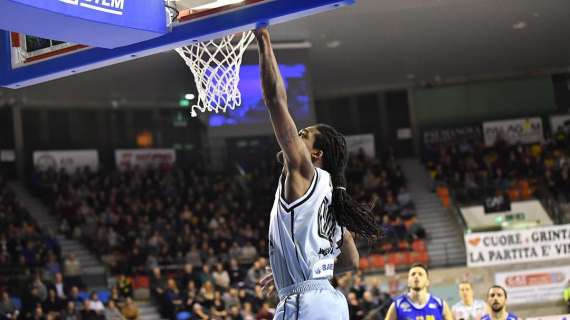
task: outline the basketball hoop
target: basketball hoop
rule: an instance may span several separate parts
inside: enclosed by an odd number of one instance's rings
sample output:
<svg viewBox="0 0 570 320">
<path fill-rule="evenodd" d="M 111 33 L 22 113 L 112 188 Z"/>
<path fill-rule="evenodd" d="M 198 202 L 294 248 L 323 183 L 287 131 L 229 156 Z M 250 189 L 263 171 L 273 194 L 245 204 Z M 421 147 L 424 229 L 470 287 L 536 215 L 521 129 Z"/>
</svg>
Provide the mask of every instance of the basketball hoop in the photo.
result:
<svg viewBox="0 0 570 320">
<path fill-rule="evenodd" d="M 197 102 L 191 107 L 191 117 L 197 117 L 196 108 L 201 112 L 224 112 L 229 108 L 232 110 L 241 105 L 242 100 L 238 86 L 240 78 L 239 75 L 243 54 L 255 37 L 252 31 L 249 31 L 240 33 L 228 35 L 219 39 L 203 42 L 196 42 L 190 45 L 176 49 L 176 52 L 183 58 L 193 75 L 198 93 L 197 98 Z"/>
</svg>

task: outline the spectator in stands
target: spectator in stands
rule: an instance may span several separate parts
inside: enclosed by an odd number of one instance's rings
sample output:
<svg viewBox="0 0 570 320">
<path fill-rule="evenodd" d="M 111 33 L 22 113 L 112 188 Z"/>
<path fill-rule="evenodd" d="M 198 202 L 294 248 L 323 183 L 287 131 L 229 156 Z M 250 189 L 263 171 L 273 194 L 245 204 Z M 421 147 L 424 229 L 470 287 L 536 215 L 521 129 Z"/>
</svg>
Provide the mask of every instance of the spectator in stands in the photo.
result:
<svg viewBox="0 0 570 320">
<path fill-rule="evenodd" d="M 226 271 L 221 263 L 217 263 L 214 271 L 212 274 L 212 278 L 214 283 L 217 288 L 221 289 L 226 290 L 229 288 L 230 284 L 230 277 L 227 271 Z"/>
<path fill-rule="evenodd" d="M 196 285 L 199 287 L 203 286 L 205 282 L 212 282 L 212 275 L 210 271 L 210 267 L 207 263 L 202 266 L 202 270 L 197 274 L 197 281 Z"/>
<path fill-rule="evenodd" d="M 107 320 L 123 320 L 125 319 L 113 300 L 110 300 L 107 307 L 104 312 L 105 318 Z"/>
<path fill-rule="evenodd" d="M 66 279 L 66 282 L 73 286 L 82 287 L 81 274 L 81 267 L 80 263 L 73 254 L 69 254 L 64 262 L 64 275 Z"/>
<path fill-rule="evenodd" d="M 25 295 L 22 301 L 22 314 L 24 318 L 26 318 L 33 317 L 36 311 L 36 307 L 41 305 L 42 301 L 40 297 L 39 298 L 38 288 L 36 287 L 32 287 L 29 293 Z"/>
<path fill-rule="evenodd" d="M 252 309 L 252 307 L 251 303 L 247 302 L 244 302 L 241 307 L 241 309 L 240 314 L 243 320 L 255 320 L 255 315 Z"/>
<path fill-rule="evenodd" d="M 19 311 L 14 303 L 11 299 L 8 292 L 4 291 L 3 293 L 2 291 L 2 299 L 0 303 L 0 319 L 17 319 L 19 315 Z"/>
<path fill-rule="evenodd" d="M 265 302 L 266 303 L 263 303 L 261 307 L 257 313 L 256 318 L 258 320 L 269 320 L 273 319 L 273 314 L 270 310 L 270 308 L 269 304 Z"/>
<path fill-rule="evenodd" d="M 48 319 L 44 313 L 43 309 L 42 309 L 41 305 L 37 305 L 34 310 L 33 313 L 32 317 L 31 317 L 27 319 L 38 320 L 48 320 Z"/>
<path fill-rule="evenodd" d="M 182 308 L 183 302 L 183 298 L 182 294 L 178 288 L 176 281 L 172 278 L 167 279 L 167 287 L 164 293 L 164 299 L 165 316 L 170 319 L 175 319 L 176 312 Z"/>
<path fill-rule="evenodd" d="M 80 312 L 80 316 L 81 320 L 105 320 L 104 315 L 103 313 L 99 314 L 95 311 L 91 309 L 90 304 L 90 300 L 86 300 L 83 302 L 83 306 Z"/>
<path fill-rule="evenodd" d="M 57 295 L 56 291 L 52 289 L 50 289 L 48 293 L 48 298 L 42 303 L 42 307 L 43 311 L 47 314 L 53 313 L 55 314 L 59 314 L 65 307 L 65 301 L 59 298 Z"/>
<path fill-rule="evenodd" d="M 121 309 L 122 314 L 126 320 L 139 320 L 139 309 L 130 297 L 127 297 L 125 304 L 125 306 Z"/>
<path fill-rule="evenodd" d="M 233 305 L 228 308 L 229 310 L 228 315 L 228 319 L 235 320 L 244 320 L 244 318 L 240 311 L 240 306 L 238 305 Z"/>
<path fill-rule="evenodd" d="M 249 287 L 254 287 L 257 282 L 265 275 L 265 271 L 266 263 L 264 258 L 258 258 L 254 263 L 248 271 L 247 274 L 246 282 Z"/>
<path fill-rule="evenodd" d="M 197 245 L 196 244 L 192 244 L 190 249 L 186 255 L 185 260 L 195 266 L 201 266 L 202 264 L 201 255 Z"/>
<path fill-rule="evenodd" d="M 46 285 L 43 281 L 41 277 L 41 274 L 39 272 L 35 274 L 34 280 L 32 284 L 32 287 L 37 289 L 38 296 L 41 301 L 45 301 L 47 299 L 48 295 L 48 290 Z"/>
<path fill-rule="evenodd" d="M 93 311 L 98 315 L 102 315 L 104 312 L 105 308 L 104 304 L 100 301 L 97 293 L 96 292 L 92 292 L 90 296 L 89 302 L 88 306 L 89 310 Z"/>
<path fill-rule="evenodd" d="M 80 294 L 79 288 L 77 286 L 73 286 L 70 291 L 70 293 L 67 301 L 69 302 L 73 302 L 75 305 L 76 309 L 80 309 L 83 305 L 84 302 Z"/>
<path fill-rule="evenodd" d="M 231 258 L 233 259 L 230 259 L 228 271 L 230 277 L 230 281 L 232 284 L 236 284 L 244 279 L 245 275 L 242 268 L 240 266 L 235 258 Z"/>
<path fill-rule="evenodd" d="M 66 305 L 66 308 L 62 311 L 61 315 L 61 319 L 64 320 L 81 320 L 80 314 L 73 301 L 68 301 Z"/>
<path fill-rule="evenodd" d="M 410 226 L 408 230 L 408 234 L 411 238 L 412 240 L 421 239 L 426 239 L 427 234 L 426 233 L 425 228 L 420 224 L 414 219 Z"/>
<path fill-rule="evenodd" d="M 221 295 L 219 291 L 216 291 L 214 295 L 214 300 L 212 305 L 210 309 L 211 309 L 211 314 L 213 318 L 225 318 L 227 315 L 226 307 L 224 303 L 221 298 Z"/>
<path fill-rule="evenodd" d="M 245 246 L 241 248 L 239 259 L 241 263 L 247 263 L 255 260 L 258 255 L 256 248 L 252 245 L 252 243 L 248 241 Z"/>
<path fill-rule="evenodd" d="M 46 269 L 49 273 L 51 276 L 56 277 L 57 273 L 61 275 L 61 267 L 58 261 L 57 260 L 57 256 L 54 254 L 50 252 L 48 255 L 48 261 L 46 265 Z"/>
<path fill-rule="evenodd" d="M 119 289 L 118 291 L 117 286 L 114 286 L 111 290 L 111 295 L 110 293 L 109 301 L 113 301 L 116 306 L 122 305 L 124 302 L 126 298 L 127 297 L 124 297 L 119 294 Z"/>
<path fill-rule="evenodd" d="M 195 303 L 192 310 L 193 316 L 192 320 L 206 320 L 210 319 L 207 312 L 204 308 L 200 303 Z"/>
<path fill-rule="evenodd" d="M 132 280 L 121 273 L 118 277 L 116 287 L 118 291 L 120 296 L 124 298 L 128 297 L 132 297 L 133 291 L 133 289 Z"/>
<path fill-rule="evenodd" d="M 200 303 L 204 308 L 209 309 L 213 304 L 215 297 L 215 293 L 214 288 L 211 282 L 209 280 L 204 283 L 199 292 L 198 299 Z"/>
<path fill-rule="evenodd" d="M 67 291 L 68 291 L 63 281 L 63 277 L 61 273 L 57 272 L 54 277 L 54 283 L 52 284 L 48 284 L 48 289 L 52 289 L 57 292 L 56 293 L 58 298 L 63 300 L 67 299 Z"/>
<path fill-rule="evenodd" d="M 347 297 L 349 310 L 349 318 L 355 320 L 360 320 L 364 318 L 365 314 L 365 313 L 361 306 L 360 307 L 360 302 L 357 296 L 354 292 L 350 292 Z"/>
<path fill-rule="evenodd" d="M 193 265 L 190 263 L 186 263 L 183 268 L 183 273 L 179 277 L 179 281 L 178 286 L 181 288 L 185 288 L 187 287 L 189 282 L 191 281 L 195 283 L 197 282 L 198 275 L 197 274 L 194 269 Z"/>
<path fill-rule="evenodd" d="M 231 287 L 228 291 L 224 292 L 222 296 L 222 299 L 226 307 L 227 308 L 228 308 L 234 305 L 240 305 L 240 302 L 238 290 L 236 287 Z"/>
<path fill-rule="evenodd" d="M 361 301 L 361 307 L 364 313 L 364 315 L 368 315 L 371 312 L 378 307 L 377 301 L 375 301 L 373 296 L 371 292 L 366 290 L 363 294 Z"/>
<path fill-rule="evenodd" d="M 162 276 L 160 267 L 156 267 L 152 269 L 152 272 L 150 280 L 150 284 L 151 294 L 154 299 L 161 305 L 162 303 L 162 298 L 165 288 L 165 281 L 163 277 Z"/>
<path fill-rule="evenodd" d="M 411 194 L 410 194 L 405 186 L 403 186 L 400 188 L 400 192 L 398 194 L 397 198 L 398 202 L 401 207 L 405 207 L 412 206 L 413 204 Z"/>
<path fill-rule="evenodd" d="M 353 278 L 353 283 L 349 291 L 355 294 L 357 299 L 361 299 L 363 296 L 366 289 L 365 285 L 363 284 L 361 276 L 357 274 Z"/>
</svg>

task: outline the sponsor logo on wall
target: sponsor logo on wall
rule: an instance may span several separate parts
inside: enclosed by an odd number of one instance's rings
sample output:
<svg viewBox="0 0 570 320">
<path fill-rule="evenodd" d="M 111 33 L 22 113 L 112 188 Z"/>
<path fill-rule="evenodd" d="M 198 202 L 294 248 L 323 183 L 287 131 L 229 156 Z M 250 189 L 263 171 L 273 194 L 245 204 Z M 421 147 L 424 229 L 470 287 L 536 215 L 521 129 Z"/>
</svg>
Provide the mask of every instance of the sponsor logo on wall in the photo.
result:
<svg viewBox="0 0 570 320">
<path fill-rule="evenodd" d="M 543 131 L 542 120 L 539 118 L 528 118 L 526 119 L 518 119 L 499 121 L 485 122 L 483 125 L 483 129 L 485 145 L 489 147 L 494 145 L 500 139 L 511 145 L 521 144 L 540 143 L 543 141 Z"/>
<path fill-rule="evenodd" d="M 557 267 L 525 270 L 495 273 L 495 282 L 505 288 L 508 293 L 509 304 L 525 304 L 532 303 L 555 302 L 561 300 L 561 294 L 570 278 L 570 268 L 566 266 Z"/>
<path fill-rule="evenodd" d="M 562 128 L 564 132 L 569 132 L 570 130 L 570 115 L 555 115 L 550 117 L 550 121 L 551 133 L 555 133 L 558 129 L 558 128 Z"/>
<path fill-rule="evenodd" d="M 115 151 L 115 159 L 116 165 L 119 170 L 124 170 L 138 168 L 144 169 L 149 168 L 169 168 L 173 166 L 176 160 L 176 152 L 172 149 L 123 149 Z"/>
<path fill-rule="evenodd" d="M 526 318 L 526 320 L 570 320 L 570 314 L 566 314 L 562 315 L 552 315 L 548 316 L 536 317 Z"/>
<path fill-rule="evenodd" d="M 570 225 L 561 225 L 525 230 L 474 233 L 465 235 L 465 243 L 467 255 L 467 263 L 468 267 L 475 267 L 512 264 L 514 263 L 544 261 L 570 257 Z"/>
<path fill-rule="evenodd" d="M 511 210 L 511 206 L 509 198 L 503 195 L 500 195 L 496 196 L 486 197 L 484 200 L 484 207 L 485 213 L 492 213 L 509 211 Z"/>
<path fill-rule="evenodd" d="M 345 136 L 348 151 L 352 154 L 356 154 L 362 150 L 366 156 L 371 157 L 375 157 L 375 139 L 373 134 L 363 134 L 361 135 L 351 135 Z"/>
<path fill-rule="evenodd" d="M 482 133 L 482 129 L 480 125 L 475 125 L 471 126 L 466 126 L 450 128 L 438 128 L 426 130 L 423 133 L 423 141 L 425 145 L 432 144 L 455 144 L 472 140 L 473 141 L 478 142 L 482 141 L 483 134 Z"/>
<path fill-rule="evenodd" d="M 49 169 L 60 170 L 62 169 L 69 173 L 73 173 L 75 170 L 87 167 L 94 171 L 98 170 L 99 165 L 98 150 L 74 150 L 72 151 L 35 151 L 33 154 L 34 168 L 39 171 L 44 171 Z"/>
</svg>

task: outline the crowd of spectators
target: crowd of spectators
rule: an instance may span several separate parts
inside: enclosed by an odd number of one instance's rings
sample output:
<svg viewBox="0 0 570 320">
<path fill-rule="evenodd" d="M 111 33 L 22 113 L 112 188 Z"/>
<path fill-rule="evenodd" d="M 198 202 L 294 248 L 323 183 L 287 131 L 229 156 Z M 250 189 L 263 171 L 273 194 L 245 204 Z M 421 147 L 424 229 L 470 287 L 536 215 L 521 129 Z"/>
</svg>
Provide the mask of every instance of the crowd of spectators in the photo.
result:
<svg viewBox="0 0 570 320">
<path fill-rule="evenodd" d="M 131 276 L 150 274 L 152 298 L 159 304 L 163 317 L 174 318 L 177 313 L 187 311 L 199 319 L 220 319 L 226 316 L 232 319 L 251 318 L 263 319 L 272 305 L 263 300 L 257 281 L 265 273 L 267 250 L 268 211 L 272 204 L 279 171 L 277 166 L 266 164 L 247 173 L 215 173 L 194 169 L 142 170 L 138 169 L 108 172 L 92 172 L 87 168 L 71 173 L 50 170 L 36 173 L 33 188 L 61 221 L 60 233 L 81 241 L 100 257 L 114 273 Z M 384 245 L 361 242 L 363 254 L 376 250 L 400 250 L 398 243 L 425 237 L 425 231 L 415 221 L 414 205 L 407 190 L 404 175 L 391 154 L 377 160 L 368 158 L 363 153 L 351 158 L 347 175 L 350 191 L 358 201 L 372 205 L 379 224 L 386 230 Z M 356 314 L 382 304 L 375 293 L 350 295 L 347 290 L 347 296 Z M 175 270 L 182 270 L 181 279 Z"/>
<path fill-rule="evenodd" d="M 111 303 L 105 308 L 94 292 L 89 296 L 85 293 L 86 287 L 82 284 L 80 265 L 77 259 L 72 255 L 63 258 L 60 245 L 52 231 L 43 230 L 34 222 L 26 208 L 19 203 L 13 191 L 8 187 L 5 179 L 0 175 L 0 319 L 74 320 L 87 319 L 125 319 L 121 317 L 112 317 L 106 316 L 118 309 Z M 128 314 L 128 308 L 122 308 L 120 314 Z M 130 309 L 134 303 L 130 300 Z M 125 306 L 129 305 L 128 301 Z"/>
<path fill-rule="evenodd" d="M 224 319 L 239 320 L 272 319 L 276 303 L 276 297 L 267 297 L 258 283 L 264 274 L 268 263 L 265 258 L 258 258 L 249 268 L 239 265 L 235 260 L 231 260 L 229 266 L 217 264 L 212 272 L 207 264 L 197 269 L 190 263 L 185 264 L 182 271 L 165 276 L 159 267 L 153 269 L 151 277 L 151 288 L 153 297 L 160 307 L 162 315 L 169 319 L 176 319 L 176 315 L 186 312 L 192 315 L 191 319 Z M 333 279 L 334 286 L 346 296 L 349 303 L 350 318 L 357 320 L 362 319 L 373 313 L 377 314 L 378 318 L 373 317 L 368 319 L 381 319 L 392 301 L 389 294 L 381 292 L 379 282 L 374 282 L 368 285 L 364 284 L 361 273 L 349 274 Z"/>
<path fill-rule="evenodd" d="M 382 225 L 385 235 L 382 241 L 377 243 L 372 247 L 364 248 L 368 243 L 361 241 L 361 249 L 367 249 L 371 252 L 388 252 L 401 250 L 400 242 L 411 244 L 414 240 L 427 238 L 425 230 L 416 220 L 415 206 L 410 193 L 407 188 L 407 183 L 401 168 L 398 164 L 394 155 L 390 152 L 379 158 L 368 158 L 361 152 L 351 157 L 347 170 L 347 177 L 348 183 L 351 188 L 351 193 L 356 200 L 362 203 L 366 203 L 372 206 L 377 223 Z M 407 248 L 412 249 L 408 244 Z"/>
<path fill-rule="evenodd" d="M 445 185 L 452 191 L 456 199 L 462 204 L 479 202 L 485 197 L 500 194 L 509 194 L 513 197 L 517 197 L 517 192 L 513 193 L 508 191 L 520 191 L 522 186 L 530 191 L 521 197 L 529 197 L 536 188 L 537 184 L 544 186 L 557 198 L 566 202 L 570 200 L 570 165 L 568 155 L 570 151 L 570 136 L 562 127 L 552 137 L 548 136 L 543 143 L 510 145 L 500 139 L 491 147 L 486 147 L 482 142 L 468 141 L 452 145 L 428 147 L 425 159 L 436 185 Z"/>
</svg>

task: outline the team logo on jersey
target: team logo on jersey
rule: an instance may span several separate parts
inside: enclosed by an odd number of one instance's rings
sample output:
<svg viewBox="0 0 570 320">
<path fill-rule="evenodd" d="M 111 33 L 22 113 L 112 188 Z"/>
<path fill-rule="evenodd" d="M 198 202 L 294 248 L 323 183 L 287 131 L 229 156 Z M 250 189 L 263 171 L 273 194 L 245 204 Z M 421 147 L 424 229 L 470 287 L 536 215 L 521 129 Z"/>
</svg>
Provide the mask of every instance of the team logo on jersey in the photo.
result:
<svg viewBox="0 0 570 320">
<path fill-rule="evenodd" d="M 437 305 L 435 303 L 431 303 L 427 306 L 432 309 L 437 309 Z"/>
<path fill-rule="evenodd" d="M 411 310 L 411 305 L 406 302 L 404 302 L 400 304 L 400 309 L 404 312 L 410 312 Z"/>
<path fill-rule="evenodd" d="M 331 247 L 334 246 L 334 235 L 336 223 L 334 216 L 331 212 L 327 197 L 325 197 L 318 211 L 318 233 L 319 237 L 327 240 L 331 243 Z"/>
</svg>

